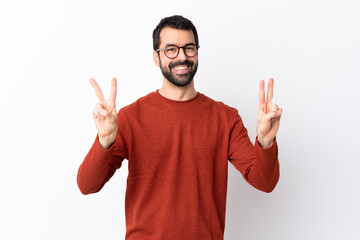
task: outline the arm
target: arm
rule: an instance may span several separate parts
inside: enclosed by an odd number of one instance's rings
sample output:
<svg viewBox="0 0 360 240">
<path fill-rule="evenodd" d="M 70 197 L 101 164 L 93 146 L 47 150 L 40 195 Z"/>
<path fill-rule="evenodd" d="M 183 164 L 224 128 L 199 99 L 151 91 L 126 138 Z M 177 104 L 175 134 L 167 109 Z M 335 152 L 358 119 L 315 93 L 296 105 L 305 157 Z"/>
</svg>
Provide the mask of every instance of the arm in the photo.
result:
<svg viewBox="0 0 360 240">
<path fill-rule="evenodd" d="M 269 80 L 266 101 L 265 98 L 264 81 L 260 81 L 259 92 L 259 102 L 257 122 L 257 136 L 254 147 L 251 143 L 247 134 L 247 131 L 243 124 L 241 119 L 237 112 L 235 114 L 233 128 L 231 134 L 229 158 L 232 164 L 242 173 L 244 177 L 251 185 L 260 190 L 267 192 L 271 192 L 275 187 L 279 178 L 279 168 L 277 144 L 275 139 L 279 126 L 282 109 L 275 104 L 272 104 L 273 90 L 274 81 L 271 77 Z"/>
<path fill-rule="evenodd" d="M 123 159 L 119 158 L 113 158 L 114 150 L 115 146 L 113 145 L 107 150 L 103 149 L 100 144 L 98 136 L 92 146 L 79 168 L 77 178 L 77 183 L 80 190 L 83 194 L 88 194 L 98 192 L 111 177 L 115 173 L 116 169 L 120 167 Z"/>
<path fill-rule="evenodd" d="M 127 150 L 125 146 L 124 135 L 126 132 L 128 125 L 125 115 L 120 110 L 118 115 L 115 108 L 116 89 L 116 79 L 112 78 L 112 85 L 109 99 L 105 99 L 99 87 L 94 79 L 90 79 L 90 81 L 100 102 L 96 106 L 93 111 L 93 117 L 98 133 L 94 143 L 79 168 L 77 178 L 78 187 L 83 194 L 86 194 L 98 192 L 113 175 L 120 166 L 124 158 L 127 157 Z M 121 132 L 118 131 L 118 125 L 121 129 Z"/>
<path fill-rule="evenodd" d="M 241 119 L 236 110 L 235 112 L 234 122 L 230 137 L 229 155 L 229 159 L 236 169 L 240 171 L 246 181 L 254 187 L 265 192 L 271 192 L 275 187 L 279 178 L 279 169 L 278 152 L 276 140 L 274 140 L 271 146 L 265 149 L 260 146 L 257 138 L 254 145 L 251 142 L 248 136 L 247 131 L 243 124 Z"/>
<path fill-rule="evenodd" d="M 79 168 L 77 178 L 77 183 L 80 190 L 83 194 L 95 193 L 101 190 L 101 189 L 105 184 L 114 174 L 117 169 L 121 167 L 123 159 L 128 158 L 128 142 L 125 140 L 128 139 L 129 133 L 128 123 L 125 114 L 120 110 L 118 114 L 118 120 L 119 130 L 116 137 L 115 143 L 111 145 L 110 149 L 103 149 L 100 144 L 98 135 L 96 138 L 91 148 Z"/>
</svg>

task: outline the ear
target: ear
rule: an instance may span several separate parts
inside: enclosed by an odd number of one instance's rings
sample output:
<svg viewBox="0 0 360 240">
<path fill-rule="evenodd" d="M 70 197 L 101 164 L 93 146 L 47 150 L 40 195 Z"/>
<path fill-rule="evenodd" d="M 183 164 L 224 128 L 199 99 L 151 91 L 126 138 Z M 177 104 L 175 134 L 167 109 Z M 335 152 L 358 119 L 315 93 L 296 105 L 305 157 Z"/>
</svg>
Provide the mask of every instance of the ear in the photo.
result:
<svg viewBox="0 0 360 240">
<path fill-rule="evenodd" d="M 159 61 L 159 57 L 158 52 L 157 53 L 154 49 L 153 54 L 153 59 L 156 66 L 159 67 L 160 65 Z"/>
</svg>

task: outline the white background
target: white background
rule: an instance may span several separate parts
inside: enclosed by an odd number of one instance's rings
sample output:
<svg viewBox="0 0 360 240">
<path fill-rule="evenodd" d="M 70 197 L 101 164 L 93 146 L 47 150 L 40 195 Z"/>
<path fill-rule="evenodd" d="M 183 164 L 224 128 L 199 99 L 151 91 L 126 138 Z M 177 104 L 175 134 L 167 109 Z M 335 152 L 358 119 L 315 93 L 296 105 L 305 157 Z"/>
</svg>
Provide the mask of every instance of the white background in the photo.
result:
<svg viewBox="0 0 360 240">
<path fill-rule="evenodd" d="M 162 76 L 152 59 L 152 31 L 163 17 L 180 14 L 192 20 L 198 30 L 200 40 L 199 69 L 195 79 L 196 90 L 238 109 L 253 141 L 255 136 L 259 81 L 271 77 L 275 79 L 274 102 L 284 109 L 278 137 L 281 177 L 276 189 L 269 194 L 258 191 L 246 183 L 239 172 L 230 164 L 225 239 L 277 239 L 360 239 L 360 214 L 359 101 L 357 96 L 360 86 L 360 38 L 359 34 L 360 8 L 358 1 L 345 0 L 339 1 L 294 0 L 182 1 L 28 1 L 0 0 L 0 125 L 1 129 L 0 148 L 0 239 L 8 240 L 37 239 L 125 239 L 124 200 L 127 172 L 127 161 L 100 193 L 85 196 L 81 194 L 76 185 L 77 170 L 95 138 L 96 132 L 91 113 L 97 99 L 88 81 L 91 76 L 96 79 L 107 96 L 109 91 L 111 76 L 118 79 L 117 109 L 162 86 Z"/>
</svg>

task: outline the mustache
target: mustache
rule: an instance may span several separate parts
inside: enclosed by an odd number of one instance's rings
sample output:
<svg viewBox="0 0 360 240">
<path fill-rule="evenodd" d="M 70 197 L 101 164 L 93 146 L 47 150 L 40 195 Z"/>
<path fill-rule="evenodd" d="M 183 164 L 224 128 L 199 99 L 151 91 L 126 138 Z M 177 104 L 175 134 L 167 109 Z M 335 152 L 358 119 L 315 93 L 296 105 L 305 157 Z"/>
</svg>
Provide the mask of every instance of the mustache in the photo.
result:
<svg viewBox="0 0 360 240">
<path fill-rule="evenodd" d="M 193 66 L 194 64 L 195 63 L 189 60 L 186 60 L 182 62 L 178 62 L 170 63 L 169 66 L 170 68 L 181 65 Z"/>
</svg>

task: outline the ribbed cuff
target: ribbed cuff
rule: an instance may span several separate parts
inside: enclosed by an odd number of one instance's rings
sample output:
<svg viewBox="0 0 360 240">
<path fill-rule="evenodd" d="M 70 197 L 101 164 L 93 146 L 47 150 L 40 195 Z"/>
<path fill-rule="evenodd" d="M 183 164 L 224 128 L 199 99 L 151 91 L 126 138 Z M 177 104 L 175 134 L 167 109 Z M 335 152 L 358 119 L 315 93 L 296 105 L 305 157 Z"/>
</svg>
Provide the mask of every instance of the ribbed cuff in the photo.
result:
<svg viewBox="0 0 360 240">
<path fill-rule="evenodd" d="M 113 155 L 115 147 L 115 142 L 112 144 L 110 148 L 106 150 L 102 148 L 100 144 L 98 135 L 97 134 L 95 141 L 93 145 L 94 150 L 94 154 L 95 154 L 97 158 L 102 159 L 111 159 L 112 154 Z"/>
</svg>

